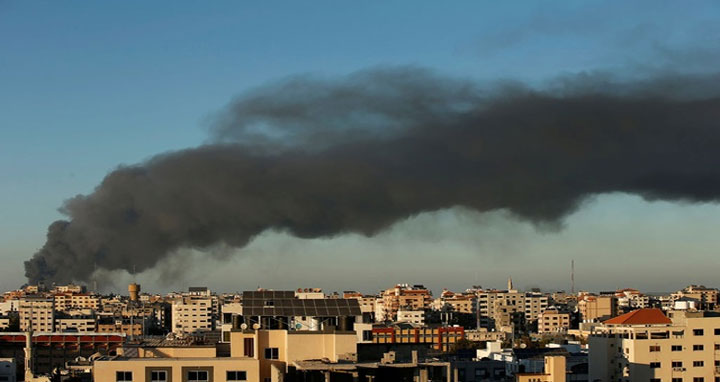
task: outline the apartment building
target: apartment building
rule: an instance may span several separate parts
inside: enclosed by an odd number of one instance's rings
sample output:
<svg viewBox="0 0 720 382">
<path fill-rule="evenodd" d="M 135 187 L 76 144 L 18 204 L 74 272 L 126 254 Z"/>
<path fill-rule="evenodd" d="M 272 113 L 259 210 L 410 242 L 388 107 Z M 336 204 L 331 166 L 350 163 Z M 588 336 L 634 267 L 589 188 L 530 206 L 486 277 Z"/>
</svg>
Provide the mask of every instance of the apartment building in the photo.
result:
<svg viewBox="0 0 720 382">
<path fill-rule="evenodd" d="M 20 326 L 21 331 L 50 332 L 54 331 L 54 299 L 43 297 L 26 297 L 21 299 L 18 311 L 19 312 Z"/>
<path fill-rule="evenodd" d="M 64 293 L 57 293 L 53 295 L 56 310 L 61 311 L 65 311 L 75 309 L 89 309 L 98 310 L 100 305 L 100 300 L 99 296 L 85 293 L 75 293 L 68 292 Z"/>
<path fill-rule="evenodd" d="M 56 313 L 55 320 L 55 331 L 60 332 L 77 332 L 81 333 L 96 332 L 96 319 L 94 315 L 91 311 L 87 310 L 85 311 L 79 311 L 71 312 L 74 314 L 69 314 L 62 312 Z"/>
<path fill-rule="evenodd" d="M 594 328 L 589 338 L 589 372 L 591 381 L 608 382 L 652 381 L 685 382 L 714 382 L 720 374 L 720 315 L 713 312 L 694 312 L 672 311 L 666 317 L 660 309 L 639 309 L 611 319 Z"/>
<path fill-rule="evenodd" d="M 561 311 L 557 308 L 551 307 L 540 314 L 538 320 L 538 333 L 551 333 L 566 332 L 570 329 L 571 321 L 570 313 Z"/>
<path fill-rule="evenodd" d="M 520 292 L 513 288 L 512 280 L 508 279 L 508 290 L 477 290 L 477 301 L 478 311 L 481 316 L 492 318 L 495 322 L 495 328 L 502 330 L 511 327 L 520 330 L 527 324 L 534 322 L 538 319 L 540 314 L 548 308 L 549 304 L 549 295 L 538 292 Z"/>
<path fill-rule="evenodd" d="M 617 298 L 613 295 L 602 295 L 600 296 L 588 294 L 582 294 L 578 302 L 578 309 L 582 322 L 593 322 L 602 321 L 617 316 L 618 312 Z"/>
<path fill-rule="evenodd" d="M 213 316 L 213 302 L 211 297 L 203 296 L 187 296 L 178 298 L 173 302 L 171 307 L 172 325 L 172 331 L 175 333 L 191 333 L 212 331 L 215 328 Z"/>
<path fill-rule="evenodd" d="M 229 357 L 219 357 L 215 345 L 200 345 L 177 340 L 166 340 L 142 343 L 136 346 L 127 346 L 114 357 L 107 357 L 94 361 L 93 376 L 95 381 L 138 381 L 167 382 L 171 381 L 188 382 L 213 381 L 217 382 L 236 381 L 281 381 L 292 365 L 299 361 L 325 359 L 331 362 L 349 358 L 351 354 L 356 353 L 356 337 L 354 332 L 307 332 L 280 330 L 240 330 L 231 332 Z"/>
<path fill-rule="evenodd" d="M 650 297 L 645 295 L 639 291 L 635 289 L 629 288 L 624 288 L 626 289 L 621 289 L 615 292 L 617 300 L 618 309 L 623 311 L 646 308 L 650 308 Z"/>
<path fill-rule="evenodd" d="M 713 310 L 717 306 L 718 300 L 718 290 L 714 288 L 710 288 L 700 285 L 691 285 L 683 289 L 672 294 L 670 298 L 674 301 L 683 298 L 687 298 L 695 300 L 697 303 L 697 309 L 704 310 Z"/>
<path fill-rule="evenodd" d="M 396 322 L 403 323 L 408 323 L 416 325 L 425 325 L 425 311 L 421 310 L 406 310 L 402 308 L 397 312 L 397 318 Z"/>
<path fill-rule="evenodd" d="M 130 337 L 135 336 L 139 336 L 143 334 L 143 326 L 148 326 L 148 323 L 143 321 L 142 319 L 132 319 L 120 317 L 102 317 L 97 319 L 97 327 L 96 331 L 99 333 L 122 333 Z"/>
<path fill-rule="evenodd" d="M 233 323 L 241 319 L 243 310 L 242 308 L 242 304 L 238 302 L 223 303 L 220 308 L 221 310 L 221 342 L 230 342 L 230 333 L 235 326 L 237 326 Z"/>
<path fill-rule="evenodd" d="M 343 299 L 355 299 L 357 300 L 363 315 L 368 314 L 374 314 L 377 297 L 372 295 L 364 295 L 361 293 L 354 291 L 343 291 Z"/>
<path fill-rule="evenodd" d="M 477 296 L 473 293 L 457 293 L 444 289 L 440 297 L 434 300 L 433 305 L 433 310 L 458 312 L 459 313 L 475 314 L 477 305 Z"/>
<path fill-rule="evenodd" d="M 381 301 L 377 304 L 376 317 L 376 321 L 393 321 L 397 319 L 397 311 L 402 307 L 409 307 L 413 310 L 425 310 L 430 309 L 433 300 L 431 291 L 421 285 L 398 284 L 394 287 L 386 290 L 381 293 Z"/>
<path fill-rule="evenodd" d="M 51 290 L 51 292 L 55 294 L 68 293 L 74 293 L 78 294 L 85 293 L 87 289 L 83 286 L 74 284 L 67 284 L 65 285 L 58 285 L 54 286 Z"/>
<path fill-rule="evenodd" d="M 10 326 L 10 317 L 6 316 L 1 316 L 0 314 L 0 330 L 7 330 Z"/>
<path fill-rule="evenodd" d="M 433 345 L 434 349 L 446 351 L 450 350 L 453 344 L 460 340 L 465 338 L 465 331 L 463 327 L 416 327 L 406 324 L 401 324 L 388 327 L 376 327 L 372 329 L 372 342 L 381 344 L 400 343 L 412 343 Z"/>
</svg>

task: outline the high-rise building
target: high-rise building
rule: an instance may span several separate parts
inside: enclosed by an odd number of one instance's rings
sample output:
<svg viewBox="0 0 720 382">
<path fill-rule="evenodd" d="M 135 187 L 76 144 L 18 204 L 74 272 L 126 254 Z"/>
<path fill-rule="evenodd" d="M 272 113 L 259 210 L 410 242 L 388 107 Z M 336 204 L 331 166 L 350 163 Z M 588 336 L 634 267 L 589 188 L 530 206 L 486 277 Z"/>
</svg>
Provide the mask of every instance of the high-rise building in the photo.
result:
<svg viewBox="0 0 720 382">
<path fill-rule="evenodd" d="M 54 299 L 45 297 L 26 297 L 21 299 L 19 309 L 20 329 L 23 331 L 46 332 L 50 332 L 54 331 Z"/>
<path fill-rule="evenodd" d="M 214 328 L 214 321 L 212 311 L 212 299 L 208 297 L 192 296 L 187 296 L 176 299 L 172 304 L 172 331 L 176 333 L 190 333 L 212 331 Z"/>
</svg>

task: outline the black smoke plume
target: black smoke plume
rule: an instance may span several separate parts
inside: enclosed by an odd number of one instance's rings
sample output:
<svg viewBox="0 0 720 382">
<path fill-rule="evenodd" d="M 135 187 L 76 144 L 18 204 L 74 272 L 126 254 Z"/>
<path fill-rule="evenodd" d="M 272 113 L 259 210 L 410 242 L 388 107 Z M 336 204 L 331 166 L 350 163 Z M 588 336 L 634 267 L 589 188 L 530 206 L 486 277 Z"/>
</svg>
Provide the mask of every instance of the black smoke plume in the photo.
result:
<svg viewBox="0 0 720 382">
<path fill-rule="evenodd" d="M 633 82 L 617 82 L 597 76 L 578 76 L 559 80 L 541 89 L 510 82 L 488 86 L 473 81 L 448 78 L 415 67 L 364 71 L 337 80 L 299 76 L 256 89 L 235 100 L 216 118 L 211 141 L 200 147 L 158 155 L 141 164 L 121 167 L 109 173 L 93 193 L 68 199 L 61 210 L 69 219 L 50 224 L 46 243 L 25 265 L 27 279 L 61 282 L 88 280 L 95 267 L 111 270 L 144 270 L 173 259 L 173 253 L 182 248 L 206 248 L 219 244 L 242 248 L 260 232 L 279 229 L 301 238 L 329 237 L 351 232 L 372 236 L 394 223 L 423 212 L 461 206 L 481 211 L 505 209 L 533 223 L 556 223 L 595 193 L 628 192 L 650 199 L 698 202 L 720 200 L 720 76 L 661 76 Z"/>
</svg>

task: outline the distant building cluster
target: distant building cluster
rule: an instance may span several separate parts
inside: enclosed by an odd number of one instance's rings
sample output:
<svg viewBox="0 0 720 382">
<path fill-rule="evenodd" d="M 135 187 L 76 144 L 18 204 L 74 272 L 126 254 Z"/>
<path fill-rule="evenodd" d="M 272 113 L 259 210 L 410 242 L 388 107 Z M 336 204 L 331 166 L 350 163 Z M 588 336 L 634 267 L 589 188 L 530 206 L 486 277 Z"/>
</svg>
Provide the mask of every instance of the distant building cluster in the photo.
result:
<svg viewBox="0 0 720 382">
<path fill-rule="evenodd" d="M 444 289 L 436 296 L 424 285 L 398 284 L 372 295 L 353 291 L 327 293 L 317 288 L 300 288 L 290 291 L 259 289 L 236 293 L 217 294 L 202 286 L 163 295 L 144 293 L 138 283 L 128 285 L 128 295 L 102 295 L 78 285 L 33 285 L 4 293 L 0 301 L 0 381 L 108 381 L 112 382 L 309 381 L 594 381 L 707 382 L 720 380 L 720 312 L 717 289 L 693 285 L 668 295 L 651 295 L 629 288 L 603 293 L 518 291 L 509 278 L 506 289 L 487 289 L 476 286 L 457 292 Z"/>
</svg>

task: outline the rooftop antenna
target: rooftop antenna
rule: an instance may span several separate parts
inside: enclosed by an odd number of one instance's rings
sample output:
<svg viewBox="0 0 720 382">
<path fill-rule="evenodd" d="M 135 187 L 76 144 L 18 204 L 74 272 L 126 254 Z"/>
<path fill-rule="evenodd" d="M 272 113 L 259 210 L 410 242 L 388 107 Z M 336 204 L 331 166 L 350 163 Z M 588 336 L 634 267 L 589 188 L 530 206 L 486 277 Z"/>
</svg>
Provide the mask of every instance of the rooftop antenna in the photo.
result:
<svg viewBox="0 0 720 382">
<path fill-rule="evenodd" d="M 575 286 L 574 269 L 574 259 L 571 259 L 571 294 L 575 295 Z"/>
<path fill-rule="evenodd" d="M 98 263 L 94 262 L 93 282 L 93 291 L 96 292 L 97 292 L 98 288 L 97 283 L 97 264 Z"/>
</svg>

